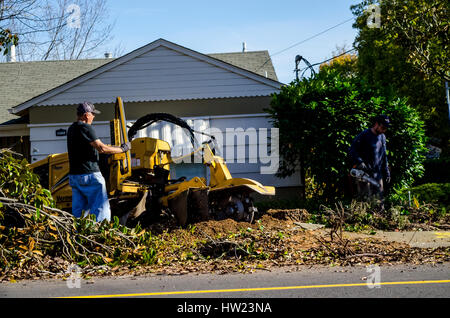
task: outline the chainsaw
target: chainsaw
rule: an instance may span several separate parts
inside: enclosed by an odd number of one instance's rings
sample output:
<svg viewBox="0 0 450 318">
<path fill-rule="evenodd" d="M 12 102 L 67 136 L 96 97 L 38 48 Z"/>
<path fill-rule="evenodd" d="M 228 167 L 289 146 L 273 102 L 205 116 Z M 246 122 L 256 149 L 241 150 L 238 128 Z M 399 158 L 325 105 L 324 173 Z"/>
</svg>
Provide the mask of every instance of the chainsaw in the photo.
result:
<svg viewBox="0 0 450 318">
<path fill-rule="evenodd" d="M 363 182 L 367 182 L 376 187 L 376 188 L 380 188 L 380 184 L 366 172 L 366 171 L 354 168 L 353 167 L 350 171 L 350 175 L 358 180 Z"/>
</svg>

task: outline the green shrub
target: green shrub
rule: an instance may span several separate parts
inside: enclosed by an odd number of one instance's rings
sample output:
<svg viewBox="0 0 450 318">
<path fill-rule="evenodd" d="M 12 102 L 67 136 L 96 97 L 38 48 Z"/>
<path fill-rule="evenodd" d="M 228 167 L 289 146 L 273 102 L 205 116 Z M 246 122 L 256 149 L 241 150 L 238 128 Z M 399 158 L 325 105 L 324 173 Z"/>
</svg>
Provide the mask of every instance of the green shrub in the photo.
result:
<svg viewBox="0 0 450 318">
<path fill-rule="evenodd" d="M 418 200 L 419 204 L 424 203 L 434 203 L 443 206 L 450 207 L 450 183 L 430 183 L 426 184 L 423 184 L 403 191 L 403 198 L 407 199 L 408 193 L 410 190 L 412 201 L 414 197 Z"/>
<path fill-rule="evenodd" d="M 15 199 L 26 204 L 30 204 L 40 209 L 44 205 L 52 207 L 54 206 L 54 201 L 49 191 L 41 186 L 39 182 L 39 177 L 30 170 L 26 159 L 21 159 L 14 157 L 13 153 L 4 148 L 0 152 L 0 195 Z"/>
<path fill-rule="evenodd" d="M 424 173 L 422 163 L 425 158 L 425 135 L 422 121 L 415 110 L 407 103 L 406 99 L 398 98 L 392 95 L 386 96 L 370 88 L 364 80 L 356 76 L 346 76 L 332 69 L 326 68 L 312 78 L 295 81 L 281 89 L 280 93 L 273 95 L 270 107 L 267 111 L 273 120 L 274 127 L 279 128 L 280 140 L 280 165 L 277 175 L 282 178 L 292 175 L 300 165 L 320 187 L 320 198 L 335 200 L 344 197 L 350 166 L 348 159 L 348 150 L 354 138 L 362 131 L 372 126 L 372 120 L 376 115 L 384 113 L 391 117 L 392 126 L 386 134 L 387 140 L 387 152 L 391 173 L 393 188 L 398 189 L 409 186 Z"/>
</svg>

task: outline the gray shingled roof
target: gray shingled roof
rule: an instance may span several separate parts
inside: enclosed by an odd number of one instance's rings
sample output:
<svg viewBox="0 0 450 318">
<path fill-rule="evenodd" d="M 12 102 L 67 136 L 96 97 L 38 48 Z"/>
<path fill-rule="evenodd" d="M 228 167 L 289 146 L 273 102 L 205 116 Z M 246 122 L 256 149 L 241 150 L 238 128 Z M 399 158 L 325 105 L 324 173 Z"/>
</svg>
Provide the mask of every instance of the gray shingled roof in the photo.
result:
<svg viewBox="0 0 450 318">
<path fill-rule="evenodd" d="M 83 60 L 45 61 L 26 62 L 0 63 L 0 73 L 2 76 L 2 85 L 0 85 L 0 124 L 20 120 L 17 116 L 9 113 L 8 109 L 23 103 L 32 98 L 44 93 L 69 81 L 114 60 L 115 59 L 85 59 Z M 209 54 L 209 56 L 258 74 L 262 76 L 266 76 L 266 71 L 268 78 L 278 81 L 276 74 L 269 55 L 268 51 L 255 51 L 251 52 L 225 53 Z"/>
<path fill-rule="evenodd" d="M 273 80 L 278 81 L 278 79 L 269 54 L 267 50 L 264 51 L 239 52 L 233 53 L 222 53 L 208 54 L 208 56 L 221 60 L 228 63 L 258 74 L 262 76 L 266 76 L 267 71 L 267 77 Z"/>
<path fill-rule="evenodd" d="M 0 73 L 2 76 L 2 83 L 0 87 L 0 123 L 1 123 L 19 118 L 17 116 L 9 113 L 8 109 L 20 104 L 30 99 L 54 88 L 100 66 L 112 61 L 112 59 L 88 59 L 84 60 L 45 61 L 27 62 L 0 63 Z"/>
</svg>

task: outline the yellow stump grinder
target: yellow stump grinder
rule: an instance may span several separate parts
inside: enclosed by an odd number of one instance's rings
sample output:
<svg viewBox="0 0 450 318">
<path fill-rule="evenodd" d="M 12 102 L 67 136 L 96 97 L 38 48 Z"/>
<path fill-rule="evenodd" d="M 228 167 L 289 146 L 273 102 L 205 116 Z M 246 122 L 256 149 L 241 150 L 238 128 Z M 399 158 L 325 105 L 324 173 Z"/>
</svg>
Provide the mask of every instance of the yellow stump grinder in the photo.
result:
<svg viewBox="0 0 450 318">
<path fill-rule="evenodd" d="M 124 153 L 109 155 L 100 155 L 100 169 L 106 181 L 111 208 L 112 216 L 117 216 L 123 224 L 131 226 L 138 222 L 147 223 L 152 222 L 164 211 L 174 216 L 180 226 L 200 220 L 233 218 L 238 221 L 252 222 L 256 211 L 250 194 L 275 195 L 275 187 L 265 186 L 252 179 L 232 177 L 223 158 L 214 154 L 214 137 L 195 148 L 194 131 L 185 121 L 170 114 L 160 113 L 149 114 L 140 118 L 127 130 L 123 103 L 121 98 L 117 97 L 115 107 L 115 118 L 110 121 L 111 144 L 117 146 L 131 140 L 131 149 Z M 201 155 L 203 164 L 210 168 L 210 180 L 208 184 L 205 178 L 195 177 L 189 180 L 185 178 L 170 179 L 170 164 L 177 164 L 177 158 L 172 158 L 169 143 L 163 140 L 148 137 L 134 138 L 138 131 L 160 121 L 165 121 L 180 126 L 187 131 L 195 150 L 191 154 Z M 30 165 L 33 170 L 40 178 L 41 184 L 50 190 L 58 208 L 70 211 L 72 202 L 71 189 L 69 185 L 69 162 L 67 153 L 51 155 Z"/>
</svg>

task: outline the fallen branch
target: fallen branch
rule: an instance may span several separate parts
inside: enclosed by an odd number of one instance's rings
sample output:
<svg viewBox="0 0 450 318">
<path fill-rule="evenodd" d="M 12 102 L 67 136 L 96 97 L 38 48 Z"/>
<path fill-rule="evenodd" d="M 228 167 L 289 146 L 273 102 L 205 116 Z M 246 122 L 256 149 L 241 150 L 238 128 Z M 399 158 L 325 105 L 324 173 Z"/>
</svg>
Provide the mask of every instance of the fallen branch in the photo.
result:
<svg viewBox="0 0 450 318">
<path fill-rule="evenodd" d="M 361 254 L 357 254 L 349 255 L 344 258 L 348 259 L 350 258 L 365 257 L 382 257 L 380 258 L 387 256 L 385 255 L 376 254 L 370 253 L 363 253 Z"/>
<path fill-rule="evenodd" d="M 137 251 L 136 235 L 130 235 L 124 234 L 129 230 L 121 226 L 116 227 L 113 223 L 106 222 L 98 223 L 88 218 L 81 219 L 75 218 L 68 212 L 55 208 L 44 206 L 39 209 L 32 205 L 21 202 L 16 199 L 9 198 L 2 196 L 0 201 L 4 207 L 16 213 L 23 219 L 24 225 L 19 228 L 11 228 L 13 232 L 5 232 L 4 238 L 9 237 L 0 241 L 2 251 L 0 259 L 0 269 L 7 267 L 10 262 L 14 261 L 14 254 L 19 254 L 20 260 L 40 262 L 40 257 L 48 252 L 59 255 L 71 262 L 85 262 L 90 265 L 97 264 L 101 258 L 106 262 L 112 261 L 114 257 L 123 253 L 135 257 L 141 255 Z M 6 223 L 1 229 L 6 231 L 8 226 Z M 11 253 L 8 249 L 16 252 Z M 16 248 L 22 246 L 20 250 Z"/>
</svg>

